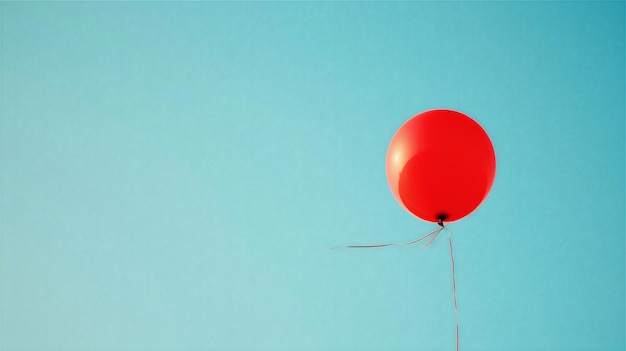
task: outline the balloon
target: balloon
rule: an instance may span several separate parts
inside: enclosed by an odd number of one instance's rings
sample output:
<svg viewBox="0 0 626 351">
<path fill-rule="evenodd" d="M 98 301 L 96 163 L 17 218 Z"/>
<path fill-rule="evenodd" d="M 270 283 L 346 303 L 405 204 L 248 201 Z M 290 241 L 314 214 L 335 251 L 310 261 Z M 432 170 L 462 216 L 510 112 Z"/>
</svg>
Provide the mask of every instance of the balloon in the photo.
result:
<svg viewBox="0 0 626 351">
<path fill-rule="evenodd" d="M 458 220 L 466 216 L 476 209 L 486 198 L 493 184 L 496 168 L 495 152 L 488 136 L 481 126 L 471 118 L 459 112 L 448 110 L 432 110 L 418 114 L 403 124 L 392 138 L 388 149 L 386 161 L 386 174 L 392 192 L 398 202 L 407 210 L 421 219 L 432 222 L 450 222 Z"/>
</svg>

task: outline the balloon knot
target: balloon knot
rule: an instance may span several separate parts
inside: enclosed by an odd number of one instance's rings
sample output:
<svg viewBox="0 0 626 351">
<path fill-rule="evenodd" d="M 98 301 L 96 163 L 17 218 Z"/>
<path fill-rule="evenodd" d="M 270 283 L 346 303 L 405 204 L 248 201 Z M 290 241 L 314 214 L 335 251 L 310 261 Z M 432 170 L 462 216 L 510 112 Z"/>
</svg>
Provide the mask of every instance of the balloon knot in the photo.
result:
<svg viewBox="0 0 626 351">
<path fill-rule="evenodd" d="M 441 226 L 441 227 L 445 227 L 444 223 L 442 222 L 448 218 L 448 215 L 444 213 L 438 215 L 438 220 L 437 224 Z"/>
</svg>

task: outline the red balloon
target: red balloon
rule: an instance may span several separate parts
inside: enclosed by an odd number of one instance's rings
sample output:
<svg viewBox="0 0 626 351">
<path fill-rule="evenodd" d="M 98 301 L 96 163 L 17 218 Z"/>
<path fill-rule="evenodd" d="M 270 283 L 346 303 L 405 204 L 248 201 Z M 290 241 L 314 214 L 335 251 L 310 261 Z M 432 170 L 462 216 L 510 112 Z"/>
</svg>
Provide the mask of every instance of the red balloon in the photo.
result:
<svg viewBox="0 0 626 351">
<path fill-rule="evenodd" d="M 465 217 L 477 208 L 487 196 L 493 184 L 496 168 L 495 152 L 489 137 L 480 125 L 468 116 L 452 110 L 432 110 L 418 114 L 403 124 L 391 140 L 386 159 L 386 174 L 392 192 L 398 202 L 407 210 L 421 219 L 432 222 L 444 221 L 451 222 Z"/>
</svg>

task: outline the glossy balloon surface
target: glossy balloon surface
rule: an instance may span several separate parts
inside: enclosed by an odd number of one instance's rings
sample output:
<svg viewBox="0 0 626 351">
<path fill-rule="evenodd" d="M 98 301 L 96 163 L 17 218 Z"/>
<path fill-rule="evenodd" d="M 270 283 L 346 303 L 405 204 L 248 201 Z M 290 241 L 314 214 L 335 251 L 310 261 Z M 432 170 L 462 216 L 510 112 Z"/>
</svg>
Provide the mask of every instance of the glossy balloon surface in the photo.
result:
<svg viewBox="0 0 626 351">
<path fill-rule="evenodd" d="M 386 164 L 387 178 L 393 195 L 404 208 L 416 216 L 427 221 L 436 222 L 440 219 L 449 222 L 463 218 L 476 209 L 486 198 L 493 184 L 496 170 L 496 160 L 493 146 L 487 134 L 479 124 L 464 114 L 450 110 L 432 110 L 418 114 L 403 124 L 393 137 L 387 153 Z"/>
</svg>

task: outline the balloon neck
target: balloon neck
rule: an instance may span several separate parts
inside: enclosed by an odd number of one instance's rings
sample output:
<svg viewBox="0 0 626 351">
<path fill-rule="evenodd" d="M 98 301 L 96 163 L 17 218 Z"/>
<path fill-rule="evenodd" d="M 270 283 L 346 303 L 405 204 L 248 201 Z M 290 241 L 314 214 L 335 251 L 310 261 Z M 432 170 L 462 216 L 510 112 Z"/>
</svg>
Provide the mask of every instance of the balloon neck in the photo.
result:
<svg viewBox="0 0 626 351">
<path fill-rule="evenodd" d="M 438 216 L 438 220 L 437 224 L 441 226 L 441 227 L 445 227 L 444 223 L 442 222 L 448 218 L 448 215 L 446 214 L 441 214 L 439 215 Z"/>
</svg>

